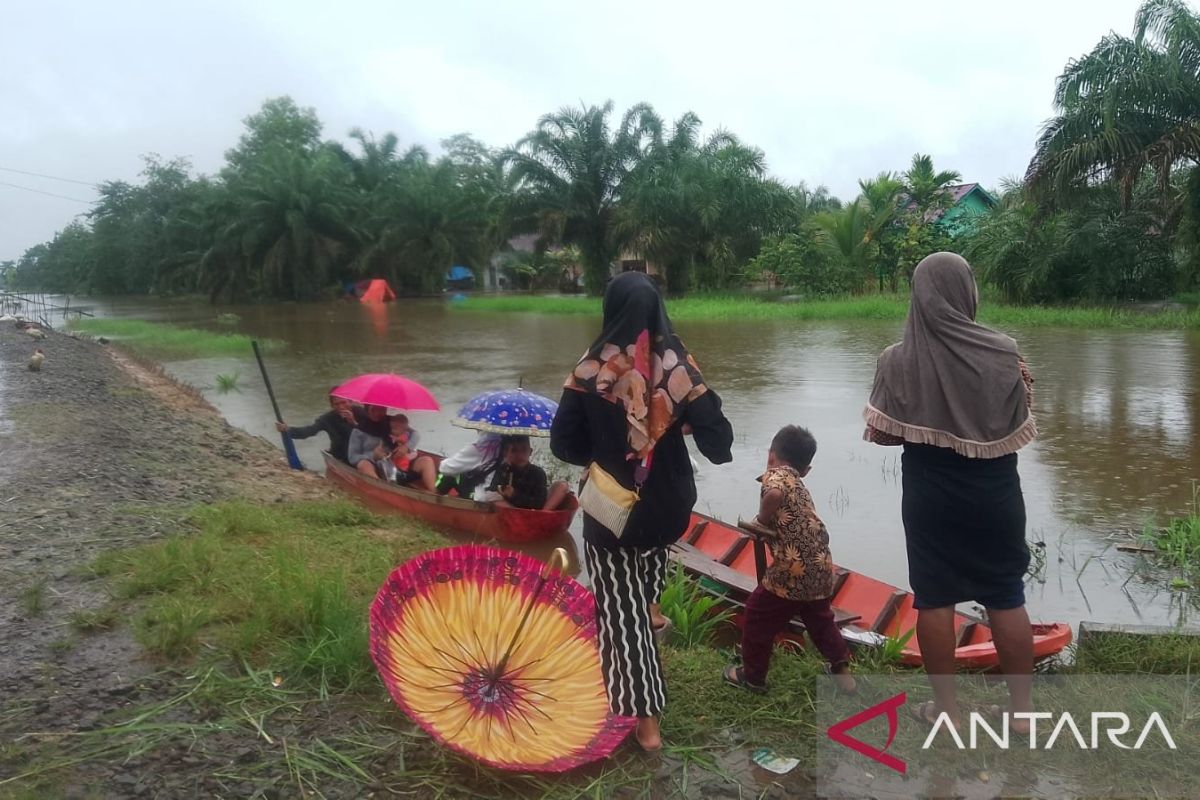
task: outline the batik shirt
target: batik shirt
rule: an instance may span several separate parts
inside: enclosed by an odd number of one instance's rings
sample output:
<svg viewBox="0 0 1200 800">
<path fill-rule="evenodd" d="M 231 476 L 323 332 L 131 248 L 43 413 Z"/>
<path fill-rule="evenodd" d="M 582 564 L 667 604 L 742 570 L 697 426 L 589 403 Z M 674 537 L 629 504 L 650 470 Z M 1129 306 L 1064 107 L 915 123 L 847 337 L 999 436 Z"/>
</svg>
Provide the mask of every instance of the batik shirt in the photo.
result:
<svg viewBox="0 0 1200 800">
<path fill-rule="evenodd" d="M 761 583 L 765 589 L 783 598 L 801 601 L 824 599 L 832 596 L 834 569 L 826 527 L 817 514 L 813 501 L 798 472 L 790 466 L 780 466 L 768 470 L 762 478 L 762 494 L 774 489 L 782 492 L 783 500 L 771 523 L 776 535 L 767 540 L 773 559 Z"/>
</svg>

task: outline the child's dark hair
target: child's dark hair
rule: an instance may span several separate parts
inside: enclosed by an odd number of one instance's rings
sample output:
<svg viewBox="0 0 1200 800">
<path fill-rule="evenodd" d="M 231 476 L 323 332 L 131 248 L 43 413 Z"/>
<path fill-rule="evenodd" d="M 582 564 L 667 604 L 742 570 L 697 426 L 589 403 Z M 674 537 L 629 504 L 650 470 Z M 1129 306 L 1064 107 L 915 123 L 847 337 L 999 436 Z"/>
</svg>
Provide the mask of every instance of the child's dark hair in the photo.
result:
<svg viewBox="0 0 1200 800">
<path fill-rule="evenodd" d="M 512 447 L 518 445 L 531 446 L 530 438 L 526 435 L 504 435 L 502 438 L 502 449 L 506 452 Z"/>
<path fill-rule="evenodd" d="M 409 423 L 409 419 L 406 414 L 398 413 L 389 417 L 389 423 L 393 421 L 399 421 L 407 424 Z"/>
<path fill-rule="evenodd" d="M 787 425 L 779 430 L 773 438 L 770 449 L 775 453 L 776 457 L 795 469 L 802 469 L 810 465 L 817 450 L 817 443 L 812 434 L 805 428 L 795 425 Z"/>
</svg>

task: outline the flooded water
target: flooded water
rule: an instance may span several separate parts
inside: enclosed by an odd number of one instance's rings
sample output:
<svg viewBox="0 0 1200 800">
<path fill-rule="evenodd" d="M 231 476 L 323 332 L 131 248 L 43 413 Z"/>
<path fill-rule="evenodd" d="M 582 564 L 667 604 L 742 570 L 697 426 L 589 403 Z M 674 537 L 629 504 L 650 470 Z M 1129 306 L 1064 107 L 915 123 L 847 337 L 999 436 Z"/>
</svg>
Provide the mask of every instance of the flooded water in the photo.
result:
<svg viewBox="0 0 1200 800">
<path fill-rule="evenodd" d="M 1183 511 L 1192 497 L 1192 480 L 1200 476 L 1200 335 L 1194 332 L 1038 330 L 1012 330 L 1035 374 L 1040 439 L 1021 453 L 1020 469 L 1028 508 L 1030 541 L 1046 543 L 1044 568 L 1029 589 L 1029 612 L 1041 620 L 1171 623 L 1186 615 L 1189 598 L 1142 577 L 1136 556 L 1115 551 L 1117 533 L 1140 528 L 1150 518 Z M 800 423 L 815 432 L 820 448 L 808 483 L 831 533 L 835 558 L 843 565 L 906 587 L 906 565 L 900 516 L 899 449 L 864 444 L 860 412 L 870 389 L 877 353 L 900 335 L 900 322 L 681 322 L 677 327 L 704 370 L 708 384 L 720 393 L 736 433 L 733 463 L 716 467 L 700 459 L 698 510 L 731 520 L 756 510 L 757 484 L 772 434 L 784 423 Z M 212 306 L 142 301 L 95 302 L 99 314 L 157 320 L 284 340 L 288 349 L 268 356 L 271 375 L 286 420 L 305 424 L 326 409 L 326 389 L 360 372 L 397 371 L 421 381 L 434 392 L 444 410 L 412 416 L 425 448 L 448 453 L 473 440 L 475 434 L 448 424 L 459 406 L 479 391 L 518 385 L 557 399 L 563 378 L 597 331 L 597 321 L 584 317 L 467 313 L 436 299 L 367 306 L 345 302 L 224 308 L 240 316 L 236 325 L 219 325 Z M 277 442 L 270 407 L 251 353 L 241 357 L 168 362 L 170 373 L 198 387 L 234 425 Z M 296 443 L 308 467 L 320 467 L 324 436 Z M 217 373 L 240 373 L 239 391 L 222 394 L 213 389 Z"/>
</svg>

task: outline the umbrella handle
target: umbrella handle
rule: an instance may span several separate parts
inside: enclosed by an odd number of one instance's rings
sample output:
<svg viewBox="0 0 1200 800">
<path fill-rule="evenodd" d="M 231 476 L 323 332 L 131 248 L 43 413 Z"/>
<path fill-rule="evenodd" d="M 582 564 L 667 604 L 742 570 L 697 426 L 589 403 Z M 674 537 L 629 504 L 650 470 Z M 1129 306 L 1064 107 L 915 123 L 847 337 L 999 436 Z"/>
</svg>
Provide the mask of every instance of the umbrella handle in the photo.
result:
<svg viewBox="0 0 1200 800">
<path fill-rule="evenodd" d="M 540 576 L 543 580 L 548 579 L 554 568 L 556 562 L 559 564 L 558 571 L 562 572 L 566 572 L 569 566 L 569 559 L 566 549 L 559 547 L 554 549 L 542 570 Z"/>
</svg>

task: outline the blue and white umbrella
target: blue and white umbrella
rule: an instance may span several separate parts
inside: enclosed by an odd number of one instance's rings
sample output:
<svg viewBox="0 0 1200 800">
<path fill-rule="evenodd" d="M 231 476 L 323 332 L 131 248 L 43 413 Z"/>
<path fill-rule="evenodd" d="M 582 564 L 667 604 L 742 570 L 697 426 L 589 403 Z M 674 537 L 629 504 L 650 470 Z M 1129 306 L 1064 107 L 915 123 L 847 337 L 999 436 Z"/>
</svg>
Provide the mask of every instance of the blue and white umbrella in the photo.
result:
<svg viewBox="0 0 1200 800">
<path fill-rule="evenodd" d="M 457 426 L 497 434 L 548 437 L 551 423 L 559 405 L 554 401 L 523 389 L 487 391 L 465 403 L 451 423 Z"/>
</svg>

